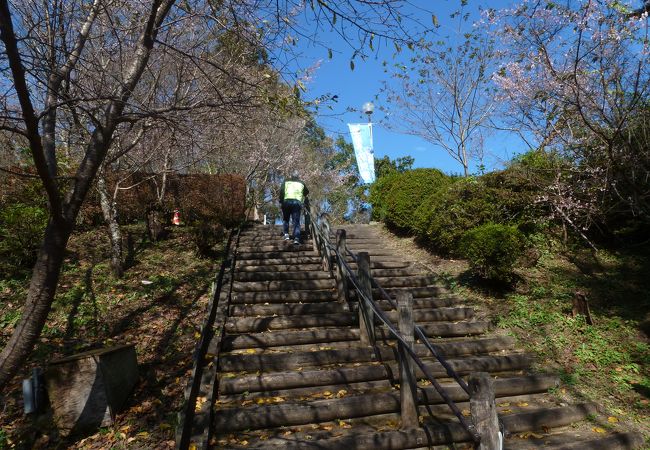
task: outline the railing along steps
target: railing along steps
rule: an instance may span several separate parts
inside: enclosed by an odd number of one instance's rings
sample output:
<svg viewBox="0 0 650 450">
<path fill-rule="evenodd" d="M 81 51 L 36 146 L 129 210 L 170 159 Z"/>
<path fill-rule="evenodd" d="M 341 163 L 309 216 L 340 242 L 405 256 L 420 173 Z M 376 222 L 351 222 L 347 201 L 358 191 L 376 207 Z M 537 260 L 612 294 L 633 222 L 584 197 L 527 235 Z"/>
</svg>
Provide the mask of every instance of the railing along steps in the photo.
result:
<svg viewBox="0 0 650 450">
<path fill-rule="evenodd" d="M 351 291 L 349 304 L 339 301 L 334 276 L 322 268 L 323 261 L 310 239 L 298 246 L 283 240 L 278 226 L 256 226 L 242 232 L 238 246 L 233 288 L 218 355 L 213 355 L 219 371 L 210 448 L 301 449 L 375 449 L 440 448 L 455 442 L 470 448 L 470 437 L 437 393 L 416 369 L 420 427 L 400 430 L 400 381 L 396 340 L 377 322 L 377 346 L 363 346 L 360 342 L 357 295 Z M 504 447 L 518 450 L 528 448 L 634 448 L 639 436 L 625 433 L 598 436 L 589 430 L 586 419 L 594 420 L 599 412 L 594 404 L 567 405 L 548 390 L 556 390 L 560 380 L 555 376 L 530 374 L 531 356 L 516 350 L 514 339 L 493 333 L 489 322 L 477 319 L 472 306 L 437 283 L 437 279 L 386 247 L 372 226 L 347 226 L 347 240 L 350 250 L 370 252 L 371 274 L 391 296 L 404 291 L 413 293 L 413 316 L 437 350 L 462 377 L 478 371 L 489 372 L 494 379 L 497 411 L 510 434 Z M 465 415 L 470 409 L 467 395 L 419 342 L 413 348 Z M 377 304 L 396 323 L 397 315 L 376 288 L 372 292 Z M 348 255 L 346 261 L 356 270 L 356 262 Z"/>
</svg>

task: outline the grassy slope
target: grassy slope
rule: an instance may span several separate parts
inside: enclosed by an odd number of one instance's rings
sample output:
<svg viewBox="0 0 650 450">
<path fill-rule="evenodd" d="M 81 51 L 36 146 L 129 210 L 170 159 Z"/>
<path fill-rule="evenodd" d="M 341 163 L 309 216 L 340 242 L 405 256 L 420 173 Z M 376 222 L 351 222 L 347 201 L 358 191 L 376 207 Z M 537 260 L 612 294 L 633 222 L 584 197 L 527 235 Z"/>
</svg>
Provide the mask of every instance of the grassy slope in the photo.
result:
<svg viewBox="0 0 650 450">
<path fill-rule="evenodd" d="M 611 427 L 615 428 L 617 418 L 633 423 L 650 440 L 650 347 L 647 336 L 642 330 L 650 312 L 650 293 L 649 289 L 650 259 L 648 252 L 637 249 L 636 251 L 614 252 L 601 251 L 595 256 L 589 252 L 556 253 L 546 252 L 534 268 L 520 271 L 522 279 L 516 291 L 506 296 L 503 309 L 498 314 L 498 325 L 511 331 L 520 341 L 522 345 L 540 356 L 539 367 L 560 371 L 567 389 L 579 398 L 596 401 L 612 413 Z M 582 315 L 572 316 L 572 301 L 576 292 L 583 292 L 589 300 L 594 324 L 589 326 Z"/>
<path fill-rule="evenodd" d="M 186 229 L 175 229 L 168 240 L 153 244 L 141 239 L 143 227 L 128 227 L 136 241 L 132 265 L 121 280 L 114 279 L 110 272 L 107 259 L 108 241 L 102 230 L 79 233 L 73 237 L 55 301 L 44 332 L 29 364 L 3 394 L 4 409 L 0 414 L 0 448 L 103 448 L 173 448 L 176 413 L 180 408 L 184 389 L 192 365 L 191 357 L 207 304 L 209 289 L 218 263 L 213 260 L 197 258 Z M 21 379 L 29 375 L 32 365 L 44 366 L 47 360 L 104 345 L 108 346 L 122 343 L 135 343 L 140 369 L 140 380 L 124 412 L 118 414 L 116 426 L 99 430 L 96 434 L 65 439 L 59 438 L 48 420 L 35 423 L 22 417 L 22 402 L 19 389 Z M 1 340 L 6 339 L 19 315 L 19 307 L 25 294 L 26 281 L 0 281 L 0 324 Z M 152 281 L 143 285 L 143 280 Z"/>
</svg>

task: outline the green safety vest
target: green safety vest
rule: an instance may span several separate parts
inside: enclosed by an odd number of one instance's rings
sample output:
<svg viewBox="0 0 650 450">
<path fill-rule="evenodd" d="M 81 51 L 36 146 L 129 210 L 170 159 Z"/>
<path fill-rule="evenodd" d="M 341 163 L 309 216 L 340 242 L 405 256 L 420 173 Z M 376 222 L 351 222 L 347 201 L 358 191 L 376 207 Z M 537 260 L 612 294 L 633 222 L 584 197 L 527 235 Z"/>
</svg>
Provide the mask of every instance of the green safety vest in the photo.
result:
<svg viewBox="0 0 650 450">
<path fill-rule="evenodd" d="M 304 199 L 303 191 L 304 189 L 304 184 L 300 182 L 296 181 L 285 181 L 285 187 L 284 200 L 292 199 L 297 200 L 302 203 Z"/>
</svg>

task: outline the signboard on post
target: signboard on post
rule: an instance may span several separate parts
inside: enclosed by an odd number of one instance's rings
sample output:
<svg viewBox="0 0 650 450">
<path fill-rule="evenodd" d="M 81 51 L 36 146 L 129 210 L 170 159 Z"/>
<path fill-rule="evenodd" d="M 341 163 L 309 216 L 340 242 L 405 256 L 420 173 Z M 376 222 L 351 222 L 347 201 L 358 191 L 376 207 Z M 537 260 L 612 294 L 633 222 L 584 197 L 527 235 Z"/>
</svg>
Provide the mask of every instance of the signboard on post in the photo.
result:
<svg viewBox="0 0 650 450">
<path fill-rule="evenodd" d="M 375 178 L 373 147 L 372 134 L 372 123 L 365 124 L 348 124 L 361 179 L 367 184 L 374 182 Z"/>
</svg>

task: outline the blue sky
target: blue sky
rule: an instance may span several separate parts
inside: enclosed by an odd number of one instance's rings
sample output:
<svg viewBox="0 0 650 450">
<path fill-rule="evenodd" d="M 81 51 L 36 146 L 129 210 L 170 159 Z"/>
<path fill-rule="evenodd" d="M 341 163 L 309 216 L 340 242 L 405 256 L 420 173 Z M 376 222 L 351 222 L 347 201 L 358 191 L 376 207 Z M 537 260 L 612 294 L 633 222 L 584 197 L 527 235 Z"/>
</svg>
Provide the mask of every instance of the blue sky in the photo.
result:
<svg viewBox="0 0 650 450">
<path fill-rule="evenodd" d="M 320 60 L 320 66 L 307 86 L 306 98 L 315 98 L 325 94 L 338 95 L 338 102 L 331 104 L 332 110 L 322 107 L 317 120 L 330 136 L 344 135 L 347 141 L 350 142 L 346 124 L 350 122 L 364 122 L 368 119 L 360 111 L 362 103 L 373 101 L 377 107 L 372 122 L 378 122 L 384 117 L 378 108 L 382 101 L 376 101 L 375 97 L 380 91 L 383 80 L 389 80 L 389 74 L 384 72 L 383 61 L 387 60 L 391 65 L 394 51 L 392 45 L 382 49 L 376 57 L 369 58 L 365 61 L 355 57 L 355 70 L 350 70 L 350 58 L 352 51 L 335 33 L 322 33 L 318 36 L 330 45 L 334 52 L 333 58 L 328 60 L 328 51 L 326 47 L 312 45 L 305 40 L 300 48 L 303 53 L 301 65 L 306 68 Z M 435 167 L 449 173 L 462 173 L 462 167 L 443 150 L 420 138 L 390 131 L 377 123 L 373 129 L 375 153 L 376 157 L 380 158 L 387 154 L 392 159 L 407 155 L 415 157 L 415 167 Z M 515 154 L 525 149 L 524 144 L 514 136 L 503 133 L 493 135 L 487 142 L 485 164 L 488 170 L 502 167 L 503 162 L 508 160 Z M 431 14 L 416 10 L 418 6 L 429 10 L 437 16 L 440 26 L 438 32 L 442 35 L 446 35 L 450 27 L 457 23 L 448 16 L 460 7 L 460 0 L 446 0 L 434 2 L 430 0 L 412 0 L 415 7 L 411 10 L 422 15 L 421 23 L 431 24 Z M 465 10 L 478 17 L 478 6 L 487 2 L 470 1 Z M 509 1 L 497 0 L 488 2 L 490 7 L 499 8 L 508 6 Z M 348 107 L 358 112 L 347 112 Z M 402 57 L 408 57 L 407 53 L 403 52 Z"/>
</svg>

